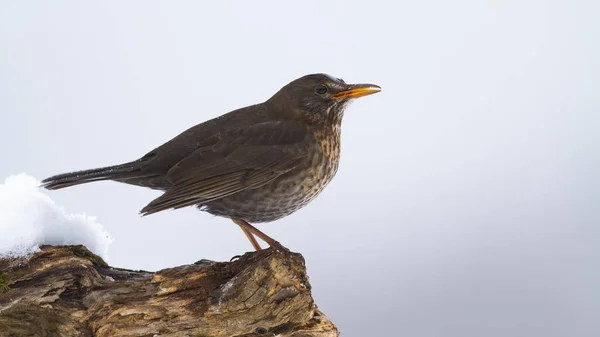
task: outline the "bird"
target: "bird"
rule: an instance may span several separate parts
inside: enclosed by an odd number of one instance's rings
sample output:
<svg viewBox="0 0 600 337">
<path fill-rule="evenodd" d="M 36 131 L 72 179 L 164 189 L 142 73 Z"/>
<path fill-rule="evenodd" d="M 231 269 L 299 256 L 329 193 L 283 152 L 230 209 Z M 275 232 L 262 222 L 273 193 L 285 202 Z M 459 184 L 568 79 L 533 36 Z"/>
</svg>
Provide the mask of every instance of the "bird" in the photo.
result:
<svg viewBox="0 0 600 337">
<path fill-rule="evenodd" d="M 341 125 L 346 107 L 354 99 L 380 92 L 382 87 L 374 84 L 347 84 L 344 80 L 322 73 L 307 75 L 291 81 L 264 102 L 238 109 L 191 127 L 138 159 L 122 164 L 55 175 L 41 181 L 41 185 L 50 191 L 92 182 L 110 180 L 159 190 L 164 193 L 139 211 L 144 216 L 171 209 L 194 206 L 213 215 L 228 218 L 240 227 L 256 251 L 261 249 L 257 237 L 273 248 L 287 248 L 251 224 L 270 222 L 283 218 L 302 208 L 317 197 L 339 170 Z"/>
</svg>

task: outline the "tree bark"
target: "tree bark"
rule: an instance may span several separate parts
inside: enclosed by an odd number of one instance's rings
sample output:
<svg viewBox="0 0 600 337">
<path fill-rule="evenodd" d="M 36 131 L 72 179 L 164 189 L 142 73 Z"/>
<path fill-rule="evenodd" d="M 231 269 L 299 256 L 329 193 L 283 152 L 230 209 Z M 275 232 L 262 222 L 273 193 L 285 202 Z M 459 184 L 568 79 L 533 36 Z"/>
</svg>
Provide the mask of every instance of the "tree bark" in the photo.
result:
<svg viewBox="0 0 600 337">
<path fill-rule="evenodd" d="M 0 258 L 0 336 L 171 336 L 232 336 L 331 337 L 339 335 L 337 329 L 317 308 L 312 298 L 303 257 L 299 254 L 269 249 L 246 254 L 231 262 L 200 261 L 193 264 L 166 269 L 157 272 L 135 271 L 109 267 L 103 260 L 82 246 L 43 246 L 40 251 L 26 258 Z"/>
</svg>

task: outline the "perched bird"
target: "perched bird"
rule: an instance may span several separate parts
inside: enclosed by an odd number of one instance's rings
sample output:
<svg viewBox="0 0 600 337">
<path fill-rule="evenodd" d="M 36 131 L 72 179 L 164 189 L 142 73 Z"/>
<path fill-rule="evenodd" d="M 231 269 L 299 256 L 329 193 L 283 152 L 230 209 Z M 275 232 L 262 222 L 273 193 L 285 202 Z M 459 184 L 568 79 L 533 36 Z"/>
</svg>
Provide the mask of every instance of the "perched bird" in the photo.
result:
<svg viewBox="0 0 600 337">
<path fill-rule="evenodd" d="M 194 205 L 211 214 L 229 218 L 240 226 L 256 250 L 261 249 L 255 235 L 271 246 L 283 248 L 279 243 L 250 224 L 277 220 L 294 212 L 309 203 L 321 192 L 334 176 L 339 165 L 341 124 L 345 108 L 352 99 L 379 92 L 381 87 L 371 84 L 347 84 L 341 79 L 324 74 L 310 74 L 295 80 L 286 85 L 265 102 L 236 110 L 192 127 L 139 159 L 119 165 L 55 175 L 42 181 L 44 187 L 52 190 L 95 181 L 111 180 L 165 191 L 162 195 L 151 202 L 141 210 L 141 214 L 146 215 L 169 209 L 175 209 Z"/>
</svg>

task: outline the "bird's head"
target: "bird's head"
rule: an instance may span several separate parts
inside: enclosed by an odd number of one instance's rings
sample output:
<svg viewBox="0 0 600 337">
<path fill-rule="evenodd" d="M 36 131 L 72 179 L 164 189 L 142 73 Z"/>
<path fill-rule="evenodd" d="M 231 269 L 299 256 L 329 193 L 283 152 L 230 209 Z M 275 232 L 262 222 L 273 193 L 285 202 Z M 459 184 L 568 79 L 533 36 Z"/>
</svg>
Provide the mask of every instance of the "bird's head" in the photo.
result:
<svg viewBox="0 0 600 337">
<path fill-rule="evenodd" d="M 283 114 L 291 118 L 299 118 L 310 123 L 340 124 L 343 116 L 344 110 L 350 101 L 354 99 L 382 91 L 379 86 L 372 84 L 347 84 L 341 79 L 325 74 L 310 74 L 295 80 L 285 86 L 270 99 L 267 102 L 273 109 L 278 111 L 278 114 Z"/>
</svg>

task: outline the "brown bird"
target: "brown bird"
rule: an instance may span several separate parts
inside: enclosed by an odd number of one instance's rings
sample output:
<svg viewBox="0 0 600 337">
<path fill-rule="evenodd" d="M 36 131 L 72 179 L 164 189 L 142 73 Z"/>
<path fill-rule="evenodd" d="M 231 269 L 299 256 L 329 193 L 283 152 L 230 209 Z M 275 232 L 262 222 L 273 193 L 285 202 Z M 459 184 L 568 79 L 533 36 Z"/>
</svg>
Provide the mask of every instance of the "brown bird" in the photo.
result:
<svg viewBox="0 0 600 337">
<path fill-rule="evenodd" d="M 324 74 L 311 74 L 295 80 L 285 86 L 265 102 L 233 111 L 190 128 L 137 160 L 118 165 L 57 175 L 41 181 L 46 189 L 57 189 L 95 181 L 111 180 L 165 191 L 162 195 L 151 202 L 141 210 L 141 214 L 146 215 L 169 209 L 176 209 L 193 205 L 214 215 L 230 218 L 240 226 L 256 250 L 262 249 L 254 236 L 258 237 L 271 246 L 283 248 L 280 244 L 250 224 L 277 220 L 290 214 L 306 205 L 319 194 L 335 175 L 339 164 L 341 123 L 346 106 L 352 99 L 379 92 L 381 87 L 371 84 L 347 84 L 341 79 Z"/>
</svg>

